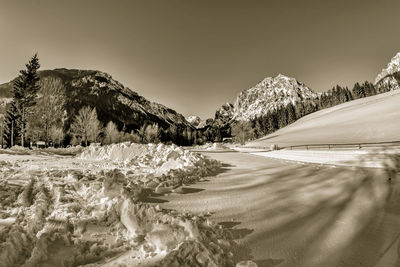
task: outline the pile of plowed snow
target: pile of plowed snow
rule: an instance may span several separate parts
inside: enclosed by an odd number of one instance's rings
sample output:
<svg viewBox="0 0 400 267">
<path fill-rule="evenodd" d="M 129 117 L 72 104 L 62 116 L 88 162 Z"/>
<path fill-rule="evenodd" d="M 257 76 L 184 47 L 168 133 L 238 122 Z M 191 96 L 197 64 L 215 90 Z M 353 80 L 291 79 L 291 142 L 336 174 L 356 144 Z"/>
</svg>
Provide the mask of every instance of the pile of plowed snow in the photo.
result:
<svg viewBox="0 0 400 267">
<path fill-rule="evenodd" d="M 211 174 L 217 170 L 221 165 L 218 161 L 205 158 L 203 155 L 191 152 L 175 145 L 153 144 L 120 143 L 101 147 L 97 146 L 89 147 L 80 154 L 79 158 L 83 160 L 88 160 L 94 167 L 98 168 L 113 169 L 117 168 L 129 176 L 131 180 L 143 187 L 155 189 L 155 193 L 166 193 L 179 190 L 179 186 L 195 182 L 199 180 L 203 177 Z"/>
<path fill-rule="evenodd" d="M 192 147 L 192 150 L 204 151 L 205 150 L 211 151 L 214 150 L 220 150 L 222 151 L 229 150 L 231 149 L 224 144 L 222 143 L 207 143 L 203 145 L 199 145 Z"/>
<path fill-rule="evenodd" d="M 204 166 L 212 162 L 205 159 L 202 155 L 193 153 L 175 145 L 154 144 L 120 143 L 106 146 L 91 146 L 84 150 L 80 156 L 81 159 L 110 161 L 114 163 L 122 164 L 128 167 L 152 168 L 158 171 L 168 171 L 172 169 L 182 169 L 199 166 Z"/>
</svg>

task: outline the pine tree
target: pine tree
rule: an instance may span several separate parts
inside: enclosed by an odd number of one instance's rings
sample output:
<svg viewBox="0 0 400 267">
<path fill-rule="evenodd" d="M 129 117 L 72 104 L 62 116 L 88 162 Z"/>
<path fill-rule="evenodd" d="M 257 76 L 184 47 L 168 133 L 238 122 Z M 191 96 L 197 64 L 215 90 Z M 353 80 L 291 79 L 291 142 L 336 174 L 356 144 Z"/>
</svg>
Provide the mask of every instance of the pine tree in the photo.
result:
<svg viewBox="0 0 400 267">
<path fill-rule="evenodd" d="M 261 137 L 266 134 L 265 133 L 261 122 L 260 122 L 262 118 L 260 117 L 261 118 L 256 118 L 254 125 L 255 135 L 257 137 Z"/>
<path fill-rule="evenodd" d="M 366 96 L 365 93 L 364 88 L 357 82 L 354 86 L 352 91 L 353 93 L 354 99 L 362 98 Z"/>
<path fill-rule="evenodd" d="M 268 111 L 267 116 L 267 123 L 268 133 L 271 133 L 278 129 L 278 121 L 276 112 L 277 111 L 273 112 Z"/>
<path fill-rule="evenodd" d="M 20 117 L 18 115 L 18 111 L 17 109 L 14 101 L 12 101 L 9 105 L 6 112 L 4 120 L 4 124 L 3 137 L 7 147 L 11 147 L 15 145 L 19 130 L 20 130 L 19 127 L 21 123 L 19 121 Z"/>
<path fill-rule="evenodd" d="M 292 103 L 289 103 L 286 107 L 287 118 L 287 122 L 288 124 L 292 123 L 296 121 L 296 114 L 295 109 Z"/>
<path fill-rule="evenodd" d="M 29 115 L 31 107 L 33 107 L 36 103 L 37 93 L 40 88 L 38 83 L 40 79 L 37 72 L 40 67 L 39 60 L 36 53 L 26 65 L 26 70 L 21 70 L 18 78 L 14 81 L 13 88 L 13 98 L 18 116 L 21 119 L 17 120 L 20 128 L 19 135 L 21 138 L 21 146 L 24 146 L 27 120 L 27 116 Z"/>
<path fill-rule="evenodd" d="M 282 106 L 277 109 L 278 126 L 279 129 L 285 127 L 287 124 L 287 117 L 286 108 Z"/>
</svg>

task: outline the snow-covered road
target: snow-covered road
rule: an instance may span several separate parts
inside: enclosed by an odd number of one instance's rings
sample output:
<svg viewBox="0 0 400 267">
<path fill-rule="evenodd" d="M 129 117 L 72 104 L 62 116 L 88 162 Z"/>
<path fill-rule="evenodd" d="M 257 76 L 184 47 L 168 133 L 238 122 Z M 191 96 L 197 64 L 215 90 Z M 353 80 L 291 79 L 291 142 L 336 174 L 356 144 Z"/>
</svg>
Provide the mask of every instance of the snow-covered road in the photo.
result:
<svg viewBox="0 0 400 267">
<path fill-rule="evenodd" d="M 182 211 L 186 210 L 199 214 L 213 213 L 211 218 L 226 226 L 232 227 L 237 239 L 248 248 L 258 266 L 327 266 L 380 266 L 384 267 L 399 266 L 398 239 L 400 232 L 399 186 L 397 180 L 388 182 L 382 170 L 340 166 L 335 167 L 312 164 L 299 164 L 295 162 L 273 159 L 239 152 L 217 153 L 203 153 L 224 163 L 224 172 L 204 182 L 191 186 L 192 194 L 166 196 L 161 199 L 169 201 L 162 204 L 163 208 L 172 208 Z"/>
</svg>

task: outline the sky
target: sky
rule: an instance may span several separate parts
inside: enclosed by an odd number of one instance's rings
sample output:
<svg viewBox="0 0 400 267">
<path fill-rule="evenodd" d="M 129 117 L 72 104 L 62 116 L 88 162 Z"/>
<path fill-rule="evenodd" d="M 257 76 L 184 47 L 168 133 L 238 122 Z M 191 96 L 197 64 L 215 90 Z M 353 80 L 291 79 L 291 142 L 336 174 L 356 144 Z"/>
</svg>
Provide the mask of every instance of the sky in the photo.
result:
<svg viewBox="0 0 400 267">
<path fill-rule="evenodd" d="M 317 92 L 326 91 L 337 84 L 352 87 L 355 82 L 368 80 L 373 82 L 376 76 L 400 49 L 400 1 L 376 0 L 288 0 L 266 1 L 245 0 L 241 1 L 203 0 L 144 0 L 140 1 L 126 0 L 101 1 L 87 0 L 8 0 L 0 0 L 0 83 L 7 82 L 17 76 L 19 71 L 34 53 L 38 52 L 42 69 L 69 68 L 101 70 L 110 74 L 117 80 L 150 100 L 163 104 L 185 115 L 197 115 L 204 119 L 214 116 L 216 110 L 226 102 L 233 102 L 241 91 L 250 88 L 266 77 L 275 76 L 280 73 L 296 78 Z"/>
</svg>

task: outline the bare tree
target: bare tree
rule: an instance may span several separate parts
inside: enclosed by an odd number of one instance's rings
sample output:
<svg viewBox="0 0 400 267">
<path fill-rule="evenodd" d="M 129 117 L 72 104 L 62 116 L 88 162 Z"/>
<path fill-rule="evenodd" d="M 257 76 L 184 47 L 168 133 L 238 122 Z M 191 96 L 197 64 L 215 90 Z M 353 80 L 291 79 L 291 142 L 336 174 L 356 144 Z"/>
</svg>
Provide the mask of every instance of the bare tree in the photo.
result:
<svg viewBox="0 0 400 267">
<path fill-rule="evenodd" d="M 53 144 L 58 144 L 59 147 L 64 138 L 64 132 L 62 128 L 54 126 L 53 125 L 50 129 L 49 134 L 50 137 L 53 142 Z"/>
<path fill-rule="evenodd" d="M 140 136 L 140 140 L 142 144 L 143 143 L 145 142 L 145 136 L 146 126 L 145 124 L 141 126 L 137 131 L 138 131 L 138 135 Z"/>
<path fill-rule="evenodd" d="M 76 116 L 74 121 L 71 125 L 70 131 L 76 138 L 81 137 L 87 147 L 88 142 L 96 142 L 98 136 L 101 130 L 100 122 L 97 118 L 97 113 L 95 108 L 93 109 L 87 106 L 80 109 L 77 116 Z"/>
<path fill-rule="evenodd" d="M 159 143 L 160 141 L 160 136 L 161 132 L 159 128 L 158 124 L 153 124 L 151 125 L 147 125 L 144 132 L 144 141 L 147 143 Z"/>
<path fill-rule="evenodd" d="M 141 143 L 142 141 L 142 139 L 140 135 L 131 131 L 131 133 L 121 132 L 120 133 L 119 132 L 121 141 L 125 142 L 127 141 L 135 143 Z"/>
<path fill-rule="evenodd" d="M 40 85 L 40 89 L 38 93 L 37 105 L 34 108 L 33 116 L 30 120 L 30 127 L 32 132 L 40 132 L 40 136 L 48 143 L 50 135 L 50 130 L 53 126 L 57 128 L 63 128 L 66 117 L 66 111 L 64 110 L 65 102 L 65 88 L 62 82 L 59 78 L 50 77 L 46 77 L 41 79 L 39 83 Z"/>
<path fill-rule="evenodd" d="M 233 135 L 235 141 L 240 143 L 240 144 L 244 145 L 246 141 L 254 137 L 254 130 L 251 126 L 249 122 L 240 121 L 238 122 L 232 126 L 232 137 Z"/>
<path fill-rule="evenodd" d="M 107 144 L 111 144 L 119 141 L 121 133 L 119 132 L 115 123 L 111 121 L 109 121 L 104 130 L 105 138 L 105 140 Z"/>
</svg>

